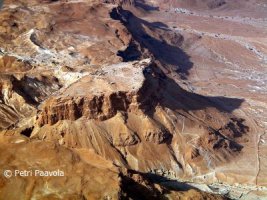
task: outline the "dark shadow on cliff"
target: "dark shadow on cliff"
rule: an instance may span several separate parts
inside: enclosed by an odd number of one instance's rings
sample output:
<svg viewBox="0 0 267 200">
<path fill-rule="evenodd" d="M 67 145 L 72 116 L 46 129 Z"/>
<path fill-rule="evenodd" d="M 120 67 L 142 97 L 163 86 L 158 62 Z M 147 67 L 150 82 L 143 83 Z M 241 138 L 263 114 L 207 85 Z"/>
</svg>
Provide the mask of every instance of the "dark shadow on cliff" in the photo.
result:
<svg viewBox="0 0 267 200">
<path fill-rule="evenodd" d="M 211 128 L 215 122 L 224 118 L 224 124 L 220 125 L 225 129 L 230 129 L 224 126 L 232 122 L 236 125 L 235 129 L 237 133 L 232 135 L 242 135 L 248 132 L 248 129 L 244 129 L 246 123 L 237 123 L 230 119 L 235 116 L 230 113 L 239 108 L 245 99 L 231 98 L 220 96 L 205 96 L 190 92 L 180 87 L 171 74 L 177 72 L 182 79 L 187 79 L 193 64 L 190 60 L 190 56 L 185 53 L 180 47 L 183 42 L 183 37 L 168 29 L 168 26 L 160 22 L 148 22 L 139 18 L 129 11 L 121 8 L 114 9 L 110 14 L 113 19 L 120 20 L 126 26 L 128 30 L 133 36 L 133 40 L 127 49 L 118 53 L 122 57 L 125 62 L 150 57 L 154 58 L 154 64 L 151 65 L 148 70 L 144 70 L 146 81 L 144 86 L 140 92 L 140 96 L 141 107 L 147 115 L 153 118 L 157 106 L 176 112 L 189 118 L 212 129 L 211 132 L 223 140 L 227 140 L 234 151 L 239 151 L 244 147 L 231 140 L 231 133 L 230 137 L 226 136 L 219 130 Z"/>
<path fill-rule="evenodd" d="M 198 194 L 196 198 L 200 199 L 217 199 L 220 195 L 211 194 L 201 191 L 197 188 L 190 185 L 184 182 L 180 182 L 176 180 L 172 180 L 166 177 L 153 173 L 143 173 L 132 170 L 127 170 L 127 175 L 120 174 L 122 182 L 121 186 L 122 190 L 122 200 L 130 200 L 128 199 L 137 200 L 155 200 L 153 199 L 161 200 L 165 200 L 170 199 L 168 195 L 172 193 L 172 198 L 179 199 L 183 197 L 187 199 L 192 199 L 192 192 L 195 191 L 194 195 Z M 221 195 L 219 199 L 223 199 L 228 200 L 228 198 Z"/>
<path fill-rule="evenodd" d="M 182 110 L 186 112 L 191 111 L 203 110 L 209 108 L 215 108 L 219 111 L 223 113 L 232 113 L 234 110 L 239 108 L 244 101 L 244 99 L 233 98 L 220 96 L 205 96 L 190 92 L 184 89 L 177 84 L 177 82 L 163 73 L 156 64 L 153 64 L 149 67 L 152 72 L 150 73 L 145 72 L 146 80 L 144 86 L 140 92 L 140 101 L 142 101 L 144 108 L 148 112 L 153 115 L 155 107 L 160 104 L 163 108 L 167 108 L 173 111 Z"/>
<path fill-rule="evenodd" d="M 186 183 L 177 181 L 178 180 L 173 180 L 155 173 L 142 173 L 142 177 L 143 176 L 149 180 L 152 183 L 162 185 L 160 186 L 164 187 L 169 190 L 178 191 L 187 191 L 191 189 L 193 189 L 198 190 L 198 189 Z"/>
<path fill-rule="evenodd" d="M 168 26 L 160 22 L 148 22 L 139 18 L 129 11 L 121 8 L 113 9 L 110 14 L 113 19 L 120 20 L 127 28 L 133 36 L 134 41 L 131 42 L 128 48 L 124 51 L 120 51 L 118 54 L 122 56 L 125 62 L 141 59 L 144 57 L 143 53 L 146 49 L 151 53 L 155 60 L 161 63 L 150 67 L 154 71 L 158 71 L 156 77 L 156 78 L 147 73 L 146 76 L 148 77 L 146 87 L 151 87 L 145 89 L 145 93 L 147 96 L 147 91 L 158 90 L 162 90 L 157 92 L 157 97 L 152 98 L 153 101 L 148 104 L 152 105 L 154 101 L 172 110 L 177 110 L 182 109 L 186 111 L 201 110 L 210 107 L 214 107 L 220 111 L 230 113 L 239 107 L 245 101 L 242 99 L 219 96 L 212 97 L 199 95 L 195 93 L 184 90 L 169 76 L 167 76 L 168 72 L 168 68 L 175 67 L 177 68 L 173 71 L 177 71 L 186 79 L 193 64 L 190 60 L 190 56 L 185 53 L 179 46 L 183 41 L 183 37 L 174 33 L 168 29 Z M 145 56 L 152 56 L 145 53 Z"/>
<path fill-rule="evenodd" d="M 132 170 L 128 170 L 127 175 L 125 175 L 121 174 L 122 179 L 122 183 L 121 185 L 123 194 L 123 198 L 121 199 L 146 200 L 150 200 L 155 199 L 166 200 L 168 199 L 165 195 L 170 193 L 171 189 L 173 191 L 183 192 L 192 189 L 199 191 L 199 190 L 185 183 L 183 183 L 173 180 L 171 180 L 165 177 L 156 174 L 150 173 L 143 173 Z M 155 186 L 156 183 L 158 186 L 159 184 L 160 188 Z"/>
<path fill-rule="evenodd" d="M 167 110 L 195 121 L 207 127 L 210 133 L 214 134 L 218 138 L 218 142 L 214 144 L 213 148 L 219 148 L 224 146 L 226 140 L 229 144 L 228 147 L 235 152 L 239 152 L 242 150 L 243 146 L 234 141 L 234 139 L 240 137 L 249 132 L 249 128 L 244 119 L 237 118 L 232 112 L 236 109 L 238 109 L 244 101 L 244 99 L 233 98 L 218 96 L 213 97 L 200 95 L 192 92 L 189 92 L 180 87 L 174 80 L 163 73 L 155 63 L 150 66 L 151 73 L 145 72 L 146 80 L 144 86 L 139 94 L 139 100 L 141 103 L 141 108 L 146 114 L 152 118 L 154 115 L 158 106 Z M 215 128 L 218 121 L 220 121 L 220 129 Z"/>
<path fill-rule="evenodd" d="M 179 47 L 182 43 L 184 39 L 183 36 L 168 29 L 168 27 L 166 24 L 159 22 L 148 22 L 140 18 L 139 18 L 129 11 L 122 8 L 117 9 L 113 9 L 110 14 L 113 19 L 120 20 L 127 28 L 132 35 L 134 40 L 139 44 L 139 50 L 137 45 L 130 44 L 128 48 L 124 51 L 119 51 L 118 55 L 122 57 L 124 61 L 131 61 L 142 57 L 141 53 L 138 57 L 136 52 L 146 49 L 151 53 L 154 58 L 161 62 L 162 66 L 167 66 L 172 68 L 172 71 L 177 71 L 181 78 L 186 79 L 189 74 L 190 69 L 193 67 L 193 63 L 190 61 L 190 57 Z"/>
</svg>

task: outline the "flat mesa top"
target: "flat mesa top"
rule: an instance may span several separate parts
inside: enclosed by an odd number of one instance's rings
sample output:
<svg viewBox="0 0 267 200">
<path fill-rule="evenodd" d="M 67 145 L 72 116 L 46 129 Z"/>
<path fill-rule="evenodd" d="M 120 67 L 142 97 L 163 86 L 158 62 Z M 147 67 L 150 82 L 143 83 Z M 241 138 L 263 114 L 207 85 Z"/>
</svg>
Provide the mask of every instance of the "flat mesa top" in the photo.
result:
<svg viewBox="0 0 267 200">
<path fill-rule="evenodd" d="M 142 86 L 145 79 L 143 71 L 151 63 L 151 59 L 143 59 L 145 60 L 117 64 L 106 66 L 86 76 L 79 80 L 79 82 L 74 83 L 64 90 L 60 96 L 60 97 L 64 97 L 68 96 L 72 97 L 77 96 L 85 96 L 98 95 L 112 93 L 122 91 L 131 92 L 135 92 L 139 90 Z"/>
</svg>

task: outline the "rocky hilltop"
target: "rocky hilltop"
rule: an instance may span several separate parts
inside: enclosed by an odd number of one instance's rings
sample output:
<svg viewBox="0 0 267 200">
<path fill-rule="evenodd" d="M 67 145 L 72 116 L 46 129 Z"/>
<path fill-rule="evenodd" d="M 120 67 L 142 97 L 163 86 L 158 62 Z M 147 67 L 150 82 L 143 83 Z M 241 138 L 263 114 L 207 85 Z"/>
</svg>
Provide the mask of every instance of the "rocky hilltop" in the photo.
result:
<svg viewBox="0 0 267 200">
<path fill-rule="evenodd" d="M 5 170 L 60 170 L 64 172 L 64 177 L 50 177 L 22 176 L 7 178 L 1 175 L 0 199 L 14 199 L 19 196 L 23 199 L 223 199 L 240 197 L 247 192 L 259 191 L 256 195 L 260 195 L 264 192 L 267 181 L 260 164 L 254 165 L 260 160 L 255 143 L 257 134 L 265 129 L 247 114 L 245 98 L 238 98 L 234 96 L 196 91 L 196 87 L 191 81 L 191 70 L 201 59 L 194 54 L 210 57 L 207 51 L 193 45 L 200 44 L 206 37 L 195 32 L 174 31 L 177 27 L 162 23 L 168 18 L 167 14 L 187 15 L 187 8 L 178 9 L 167 7 L 173 5 L 172 1 L 155 2 L 151 1 L 108 1 L 92 0 L 82 1 L 68 0 L 48 1 L 34 0 L 20 1 L 6 0 L 0 14 L 0 114 L 1 172 Z M 200 4 L 189 1 L 185 6 L 190 6 L 194 9 L 215 9 L 222 6 L 228 6 L 228 1 L 204 1 Z M 205 76 L 198 72 L 198 80 L 204 77 L 201 87 L 205 88 Z M 236 183 L 250 185 L 237 188 L 232 187 Z M 157 18 L 162 22 L 153 20 L 163 13 L 162 18 Z M 252 160 L 245 160 L 248 155 Z M 192 52 L 192 60 L 188 53 Z M 259 53 L 258 57 L 266 55 Z M 214 57 L 209 58 L 214 61 Z"/>
</svg>

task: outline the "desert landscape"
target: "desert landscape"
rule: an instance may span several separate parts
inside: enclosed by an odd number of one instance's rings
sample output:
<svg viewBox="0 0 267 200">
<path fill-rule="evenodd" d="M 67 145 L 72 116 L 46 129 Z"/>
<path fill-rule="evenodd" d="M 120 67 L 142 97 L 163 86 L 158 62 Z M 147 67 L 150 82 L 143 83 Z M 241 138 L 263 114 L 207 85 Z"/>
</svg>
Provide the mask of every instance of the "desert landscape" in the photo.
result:
<svg viewBox="0 0 267 200">
<path fill-rule="evenodd" d="M 0 2 L 0 158 L 0 200 L 61 200 L 124 199 L 143 200 L 147 199 L 216 200 L 228 199 L 255 200 L 267 200 L 267 14 L 267 0 L 6 0 Z"/>
</svg>

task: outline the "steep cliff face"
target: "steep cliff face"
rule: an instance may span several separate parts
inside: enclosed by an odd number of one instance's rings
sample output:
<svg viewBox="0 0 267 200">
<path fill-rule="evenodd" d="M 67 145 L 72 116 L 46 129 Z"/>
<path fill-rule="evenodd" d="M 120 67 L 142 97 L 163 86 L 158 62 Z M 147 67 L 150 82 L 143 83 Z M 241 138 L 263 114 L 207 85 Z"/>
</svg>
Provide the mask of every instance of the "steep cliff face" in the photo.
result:
<svg viewBox="0 0 267 200">
<path fill-rule="evenodd" d="M 41 125 L 48 124 L 52 125 L 61 120 L 75 120 L 82 117 L 89 119 L 96 119 L 103 120 L 111 118 L 119 111 L 124 112 L 135 109 L 138 105 L 137 99 L 139 98 L 139 94 L 145 81 L 144 73 L 149 67 L 152 60 L 148 59 L 138 62 L 117 64 L 104 67 L 91 73 L 91 75 L 86 76 L 78 82 L 74 83 L 65 90 L 59 95 L 49 99 L 44 103 L 42 112 L 39 119 Z"/>
<path fill-rule="evenodd" d="M 0 128 L 1 130 L 14 127 L 15 125 L 20 126 L 26 125 L 36 114 L 36 106 L 46 98 L 61 87 L 61 85 L 56 77 L 52 77 L 44 74 L 42 75 L 38 75 L 30 72 L 35 69 L 34 68 L 29 61 L 24 61 L 16 57 L 3 54 L 0 58 L 0 64 L 1 68 L 0 81 L 1 93 L 0 97 L 1 103 L 1 107 L 0 111 L 1 115 L 1 124 Z"/>
</svg>

